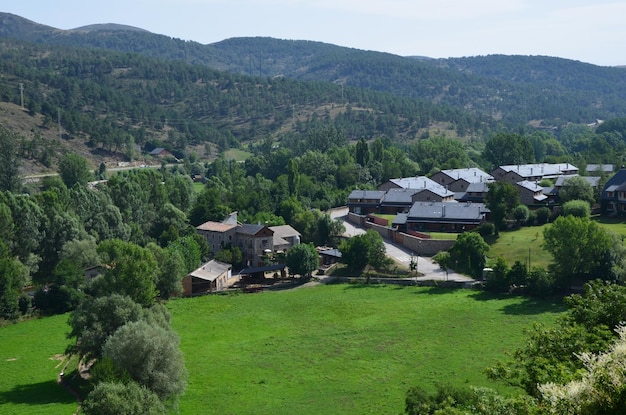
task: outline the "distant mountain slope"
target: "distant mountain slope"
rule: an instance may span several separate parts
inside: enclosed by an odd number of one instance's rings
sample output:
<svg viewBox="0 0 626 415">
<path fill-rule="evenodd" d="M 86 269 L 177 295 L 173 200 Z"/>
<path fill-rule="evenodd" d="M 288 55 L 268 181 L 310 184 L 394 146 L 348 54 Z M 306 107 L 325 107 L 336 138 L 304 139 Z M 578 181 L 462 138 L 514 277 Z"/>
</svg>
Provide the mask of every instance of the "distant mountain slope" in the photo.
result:
<svg viewBox="0 0 626 415">
<path fill-rule="evenodd" d="M 96 48 L 138 53 L 161 59 L 179 60 L 240 74 L 273 78 L 283 77 L 309 81 L 324 82 L 369 89 L 411 98 L 425 99 L 490 117 L 510 127 L 541 121 L 545 124 L 559 126 L 572 122 L 581 123 L 621 116 L 626 113 L 626 71 L 620 68 L 606 68 L 558 58 L 496 55 L 491 56 L 453 59 L 420 59 L 341 47 L 320 42 L 284 40 L 262 37 L 233 38 L 209 45 L 204 45 L 138 30 L 121 30 L 120 26 L 96 25 L 97 30 L 64 31 L 40 25 L 13 15 L 0 14 L 0 35 L 44 44 Z"/>
<path fill-rule="evenodd" d="M 115 31 L 129 31 L 144 32 L 151 33 L 144 29 L 138 28 L 133 26 L 110 23 L 107 24 L 95 24 L 83 26 L 77 28 L 71 29 L 71 31 L 90 32 L 102 31 L 106 32 Z"/>
</svg>

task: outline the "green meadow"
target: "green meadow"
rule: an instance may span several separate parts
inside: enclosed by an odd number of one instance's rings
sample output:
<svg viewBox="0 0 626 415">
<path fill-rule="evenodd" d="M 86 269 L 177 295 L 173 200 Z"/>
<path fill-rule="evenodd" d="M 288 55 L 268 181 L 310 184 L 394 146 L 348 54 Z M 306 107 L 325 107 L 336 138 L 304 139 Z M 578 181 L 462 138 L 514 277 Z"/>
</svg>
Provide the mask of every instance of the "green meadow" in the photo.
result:
<svg viewBox="0 0 626 415">
<path fill-rule="evenodd" d="M 14 414 L 69 415 L 74 413 L 78 407 L 76 399 L 57 384 L 57 378 L 63 367 L 63 354 L 68 343 L 65 335 L 69 330 L 66 314 L 18 323 L 0 328 L 0 398 L 0 414 Z"/>
<path fill-rule="evenodd" d="M 250 294 L 208 296 L 170 301 L 167 306 L 172 316 L 173 327 L 179 335 L 189 374 L 187 390 L 180 403 L 180 414 L 397 414 L 402 413 L 405 391 L 417 384 L 431 389 L 439 382 L 460 386 L 467 385 L 489 386 L 507 394 L 520 391 L 487 380 L 484 370 L 523 344 L 523 331 L 535 322 L 551 324 L 564 309 L 561 305 L 515 297 L 497 297 L 479 291 L 393 286 L 319 285 L 291 290 Z M 55 383 L 62 365 L 59 356 L 66 348 L 67 319 L 65 315 L 23 322 L 0 328 L 0 414 L 73 414 L 77 407 L 75 399 Z"/>
<path fill-rule="evenodd" d="M 478 291 L 389 286 L 331 285 L 276 292 L 229 296 L 214 296 L 175 300 L 168 303 L 174 328 L 181 336 L 181 345 L 189 372 L 189 385 L 180 405 L 181 414 L 368 414 L 398 414 L 403 412 L 404 394 L 414 384 L 433 389 L 438 382 L 458 385 L 489 386 L 507 394 L 519 391 L 489 381 L 483 371 L 522 344 L 524 329 L 537 321 L 550 324 L 562 310 L 562 306 L 515 297 L 495 297 Z"/>
</svg>

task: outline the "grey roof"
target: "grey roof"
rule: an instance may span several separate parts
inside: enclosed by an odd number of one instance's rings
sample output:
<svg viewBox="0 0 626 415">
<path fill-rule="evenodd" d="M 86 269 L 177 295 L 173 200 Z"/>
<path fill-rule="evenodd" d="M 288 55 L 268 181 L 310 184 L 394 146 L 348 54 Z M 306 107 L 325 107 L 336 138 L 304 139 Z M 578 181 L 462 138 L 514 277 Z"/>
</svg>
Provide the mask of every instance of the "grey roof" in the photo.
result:
<svg viewBox="0 0 626 415">
<path fill-rule="evenodd" d="M 231 265 L 214 260 L 211 260 L 189 274 L 193 277 L 208 281 L 213 281 L 226 272 L 231 269 Z"/>
<path fill-rule="evenodd" d="M 487 182 L 480 182 L 476 183 L 470 183 L 467 188 L 465 192 L 474 192 L 485 193 L 489 190 Z"/>
<path fill-rule="evenodd" d="M 454 180 L 464 180 L 470 183 L 476 183 L 493 181 L 495 179 L 491 175 L 485 172 L 478 168 L 473 167 L 471 168 L 457 169 L 453 169 L 441 170 L 441 172 L 449 177 Z"/>
<path fill-rule="evenodd" d="M 522 187 L 531 191 L 536 192 L 543 191 L 543 187 L 539 186 L 537 183 L 525 180 L 517 183 L 518 186 Z"/>
<path fill-rule="evenodd" d="M 419 192 L 423 189 L 406 189 L 400 188 L 398 189 L 392 189 L 388 190 L 384 196 L 382 203 L 393 204 L 411 204 L 413 201 L 413 196 Z"/>
<path fill-rule="evenodd" d="M 338 249 L 334 248 L 333 249 L 329 249 L 325 250 L 319 252 L 320 255 L 330 256 L 338 258 L 342 258 L 342 254 Z"/>
<path fill-rule="evenodd" d="M 428 221 L 431 220 L 437 222 L 456 221 L 478 221 L 484 218 L 485 213 L 490 211 L 481 203 L 468 203 L 446 202 L 418 202 L 413 205 L 408 214 L 407 221 L 424 220 Z"/>
<path fill-rule="evenodd" d="M 269 227 L 274 233 L 274 237 L 287 238 L 291 238 L 297 236 L 302 236 L 299 232 L 289 225 L 281 225 L 279 226 L 273 226 Z"/>
<path fill-rule="evenodd" d="M 391 182 L 404 189 L 429 189 L 444 188 L 443 186 L 428 178 L 424 176 L 417 176 L 415 177 L 410 177 L 402 178 L 390 179 Z"/>
<path fill-rule="evenodd" d="M 560 175 L 555 182 L 555 187 L 562 187 L 565 183 L 568 180 L 573 177 L 581 177 L 586 181 L 593 187 L 597 187 L 599 183 L 600 179 L 600 177 L 585 176 L 573 175 Z"/>
<path fill-rule="evenodd" d="M 392 223 L 392 225 L 402 225 L 406 224 L 407 218 L 408 218 L 408 214 L 406 213 L 401 213 L 397 214 Z"/>
<path fill-rule="evenodd" d="M 371 190 L 353 190 L 348 197 L 350 199 L 372 199 L 381 200 L 385 194 L 385 191 Z"/>
<path fill-rule="evenodd" d="M 537 164 L 531 164 L 509 165 L 499 166 L 499 168 L 507 172 L 514 172 L 518 174 L 522 177 L 533 177 L 537 176 L 548 177 L 555 177 L 562 174 L 565 172 L 578 171 L 578 168 L 569 163 L 560 163 L 556 164 L 542 163 Z"/>
<path fill-rule="evenodd" d="M 260 230 L 264 228 L 264 225 L 250 224 L 241 224 L 237 229 L 237 233 L 245 234 L 250 235 L 256 235 Z"/>
<path fill-rule="evenodd" d="M 615 165 L 611 164 L 588 164 L 586 168 L 586 171 L 590 173 L 593 172 L 597 172 L 612 173 L 615 169 Z"/>
<path fill-rule="evenodd" d="M 148 154 L 153 155 L 157 155 L 166 150 L 165 148 L 155 148 Z"/>
</svg>

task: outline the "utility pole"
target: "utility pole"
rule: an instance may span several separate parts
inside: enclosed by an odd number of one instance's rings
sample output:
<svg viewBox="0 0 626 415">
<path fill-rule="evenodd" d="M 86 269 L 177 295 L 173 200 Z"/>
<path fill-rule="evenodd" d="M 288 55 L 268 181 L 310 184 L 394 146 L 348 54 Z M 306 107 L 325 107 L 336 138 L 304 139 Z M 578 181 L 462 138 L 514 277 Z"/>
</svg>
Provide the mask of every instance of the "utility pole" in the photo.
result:
<svg viewBox="0 0 626 415">
<path fill-rule="evenodd" d="M 20 89 L 21 103 L 21 107 L 23 111 L 24 109 L 24 88 L 23 83 L 20 83 Z"/>
<path fill-rule="evenodd" d="M 57 112 L 58 118 L 58 129 L 59 137 L 61 140 L 62 136 L 61 121 L 61 111 L 59 107 Z"/>
</svg>

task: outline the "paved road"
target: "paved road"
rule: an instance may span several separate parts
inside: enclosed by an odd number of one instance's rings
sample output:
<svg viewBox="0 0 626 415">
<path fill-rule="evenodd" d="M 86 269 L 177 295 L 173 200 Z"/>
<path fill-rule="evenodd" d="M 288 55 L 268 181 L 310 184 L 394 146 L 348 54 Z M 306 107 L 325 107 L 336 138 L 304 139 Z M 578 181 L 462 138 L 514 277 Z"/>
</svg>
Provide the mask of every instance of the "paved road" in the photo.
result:
<svg viewBox="0 0 626 415">
<path fill-rule="evenodd" d="M 418 259 L 418 264 L 417 271 L 423 275 L 419 277 L 415 277 L 416 280 L 465 281 L 472 282 L 472 278 L 450 271 L 446 274 L 441 268 L 428 257 L 420 257 Z M 383 239 L 385 245 L 387 256 L 399 263 L 408 267 L 411 261 L 411 257 L 415 256 L 415 253 L 401 246 L 392 243 Z M 330 211 L 331 218 L 342 220 L 346 229 L 344 236 L 351 237 L 360 234 L 365 233 L 365 229 L 358 227 L 347 221 L 348 208 L 337 208 Z"/>
</svg>

